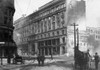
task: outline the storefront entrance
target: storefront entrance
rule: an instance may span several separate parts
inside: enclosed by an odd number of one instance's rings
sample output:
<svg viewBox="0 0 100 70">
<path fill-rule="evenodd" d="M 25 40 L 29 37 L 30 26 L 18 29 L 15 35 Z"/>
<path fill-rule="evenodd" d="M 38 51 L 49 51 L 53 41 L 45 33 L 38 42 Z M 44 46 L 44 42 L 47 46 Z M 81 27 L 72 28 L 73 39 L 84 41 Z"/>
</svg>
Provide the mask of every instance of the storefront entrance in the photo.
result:
<svg viewBox="0 0 100 70">
<path fill-rule="evenodd" d="M 17 54 L 17 47 L 13 46 L 12 47 L 8 46 L 0 46 L 0 54 L 1 64 L 3 64 L 3 63 L 2 59 L 5 58 L 7 59 L 7 63 L 11 64 L 9 63 L 11 63 L 11 58 L 13 58 L 13 54 Z"/>
</svg>

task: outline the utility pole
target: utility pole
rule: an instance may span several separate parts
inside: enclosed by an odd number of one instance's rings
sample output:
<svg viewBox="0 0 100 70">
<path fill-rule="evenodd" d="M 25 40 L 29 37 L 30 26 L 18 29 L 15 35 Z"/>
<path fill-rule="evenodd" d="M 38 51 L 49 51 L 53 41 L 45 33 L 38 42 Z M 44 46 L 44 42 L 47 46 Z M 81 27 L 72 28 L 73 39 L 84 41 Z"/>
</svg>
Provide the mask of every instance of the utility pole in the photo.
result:
<svg viewBox="0 0 100 70">
<path fill-rule="evenodd" d="M 77 46 L 79 46 L 79 31 L 77 27 Z"/>
<path fill-rule="evenodd" d="M 75 58 L 75 54 L 76 42 L 76 26 L 79 26 L 74 23 L 73 25 L 74 27 L 74 60 Z"/>
<path fill-rule="evenodd" d="M 73 26 L 74 26 L 74 50 L 76 46 L 76 26 L 78 26 L 78 24 L 74 23 L 70 25 Z M 75 49 L 74 52 L 75 54 Z"/>
<path fill-rule="evenodd" d="M 78 24 L 74 23 L 70 25 L 73 26 L 74 26 L 74 60 L 75 62 L 74 63 L 76 68 L 76 59 L 75 61 L 76 55 L 76 51 L 75 53 L 76 49 L 75 51 L 76 45 L 76 26 L 78 26 Z"/>
</svg>

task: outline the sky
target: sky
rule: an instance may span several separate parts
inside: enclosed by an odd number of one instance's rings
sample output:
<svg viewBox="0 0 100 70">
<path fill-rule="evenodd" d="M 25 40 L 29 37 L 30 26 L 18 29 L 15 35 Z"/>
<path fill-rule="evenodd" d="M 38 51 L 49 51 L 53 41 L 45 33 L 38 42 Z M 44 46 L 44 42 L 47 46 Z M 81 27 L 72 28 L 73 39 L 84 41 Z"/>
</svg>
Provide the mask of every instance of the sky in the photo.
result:
<svg viewBox="0 0 100 70">
<path fill-rule="evenodd" d="M 100 27 L 100 0 L 89 0 L 87 3 L 87 18 L 88 22 L 87 20 L 88 26 L 91 26 Z M 90 23 L 90 24 L 89 25 L 89 23 Z"/>
<path fill-rule="evenodd" d="M 15 8 L 14 21 L 21 17 L 22 17 L 23 13 L 24 14 L 28 15 L 37 10 L 38 10 L 38 7 L 40 7 L 45 4 L 49 2 L 50 1 L 52 0 L 14 0 L 15 2 L 14 1 L 15 5 Z"/>
<path fill-rule="evenodd" d="M 50 1 L 52 0 L 15 0 L 15 11 L 16 9 L 14 16 L 14 21 L 21 17 L 22 17 L 23 13 L 24 14 L 28 15 L 37 10 L 38 10 L 38 7 L 40 7 L 45 4 L 49 2 Z M 80 25 L 80 26 L 84 28 L 86 26 L 96 27 L 100 27 L 100 0 L 87 0 L 86 5 L 86 13 L 87 19 L 86 24 L 83 20 L 82 23 L 84 24 Z"/>
</svg>

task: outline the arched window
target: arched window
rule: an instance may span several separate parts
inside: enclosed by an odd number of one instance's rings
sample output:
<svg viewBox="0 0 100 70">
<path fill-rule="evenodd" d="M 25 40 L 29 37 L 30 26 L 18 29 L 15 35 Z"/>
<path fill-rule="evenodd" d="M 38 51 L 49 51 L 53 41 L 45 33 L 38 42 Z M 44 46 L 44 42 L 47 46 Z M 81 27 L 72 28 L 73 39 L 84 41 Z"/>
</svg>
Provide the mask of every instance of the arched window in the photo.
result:
<svg viewBox="0 0 100 70">
<path fill-rule="evenodd" d="M 65 20 L 64 12 L 61 12 L 60 16 L 61 14 L 61 26 L 64 27 L 65 22 L 64 18 Z"/>
<path fill-rule="evenodd" d="M 56 20 L 57 24 L 57 27 L 60 28 L 60 17 L 59 12 L 56 16 L 57 22 Z"/>
<path fill-rule="evenodd" d="M 51 17 L 49 17 L 48 20 L 48 30 L 51 30 Z"/>
<path fill-rule="evenodd" d="M 52 28 L 54 31 L 55 27 L 55 15 L 53 15 L 52 18 Z"/>
</svg>

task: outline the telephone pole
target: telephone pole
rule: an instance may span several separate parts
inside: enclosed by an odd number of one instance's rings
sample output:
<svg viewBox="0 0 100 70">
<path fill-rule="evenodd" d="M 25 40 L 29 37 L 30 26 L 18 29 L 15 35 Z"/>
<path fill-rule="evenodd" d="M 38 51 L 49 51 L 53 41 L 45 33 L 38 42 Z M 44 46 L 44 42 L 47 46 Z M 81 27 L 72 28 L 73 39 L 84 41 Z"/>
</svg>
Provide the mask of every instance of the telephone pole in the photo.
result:
<svg viewBox="0 0 100 70">
<path fill-rule="evenodd" d="M 76 68 L 76 61 L 75 61 L 75 58 L 76 58 L 76 52 L 75 52 L 76 50 L 75 50 L 77 45 L 76 45 L 76 26 L 78 26 L 78 24 L 75 23 L 71 24 L 71 26 L 74 26 L 74 60 L 75 62 L 74 63 Z M 77 33 L 79 33 L 77 32 Z M 77 38 L 77 39 L 79 39 Z M 77 35 L 78 36 L 78 35 Z M 78 40 L 77 41 L 78 41 Z"/>
<path fill-rule="evenodd" d="M 78 26 L 78 24 L 74 23 L 70 25 L 73 26 L 74 26 L 74 50 L 76 46 L 76 26 Z M 74 52 L 75 54 L 75 51 Z"/>
</svg>

